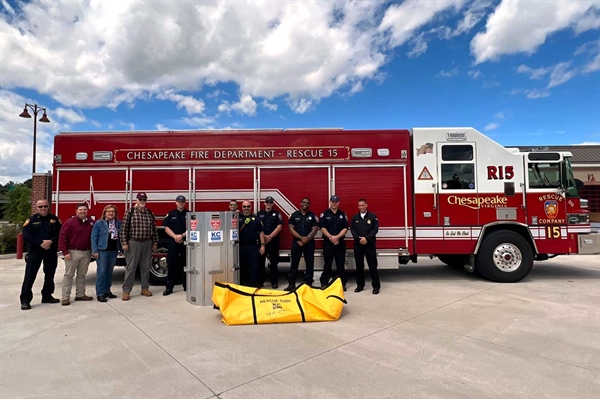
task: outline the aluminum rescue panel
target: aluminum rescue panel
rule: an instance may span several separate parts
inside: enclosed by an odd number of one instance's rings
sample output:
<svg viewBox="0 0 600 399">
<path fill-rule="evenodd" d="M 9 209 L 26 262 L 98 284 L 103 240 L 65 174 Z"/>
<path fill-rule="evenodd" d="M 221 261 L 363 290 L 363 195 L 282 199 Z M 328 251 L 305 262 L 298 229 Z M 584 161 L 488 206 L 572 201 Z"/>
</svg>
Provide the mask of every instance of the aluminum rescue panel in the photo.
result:
<svg viewBox="0 0 600 399">
<path fill-rule="evenodd" d="M 595 254 L 600 254 L 600 234 L 596 233 L 585 235 L 578 235 L 578 254 L 586 255 Z"/>
<path fill-rule="evenodd" d="M 238 225 L 237 212 L 189 212 L 187 216 L 187 254 L 188 264 L 186 268 L 187 300 L 191 304 L 203 306 L 212 306 L 212 291 L 215 282 L 223 282 L 239 284 L 238 236 Z"/>
</svg>

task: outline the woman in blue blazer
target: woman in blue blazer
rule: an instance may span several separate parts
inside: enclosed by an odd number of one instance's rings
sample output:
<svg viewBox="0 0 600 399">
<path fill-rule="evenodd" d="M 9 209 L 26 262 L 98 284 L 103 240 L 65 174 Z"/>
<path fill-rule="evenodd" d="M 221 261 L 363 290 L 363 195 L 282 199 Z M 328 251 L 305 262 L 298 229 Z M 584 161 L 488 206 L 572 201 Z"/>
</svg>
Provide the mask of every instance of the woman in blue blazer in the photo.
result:
<svg viewBox="0 0 600 399">
<path fill-rule="evenodd" d="M 98 301 L 103 302 L 107 302 L 107 298 L 114 298 L 118 297 L 111 292 L 111 287 L 113 270 L 117 260 L 118 253 L 122 251 L 120 240 L 118 235 L 122 224 L 118 217 L 117 208 L 113 205 L 108 205 L 103 209 L 102 218 L 94 224 L 91 237 L 92 245 L 92 256 L 96 257 L 97 265 L 96 292 Z"/>
</svg>

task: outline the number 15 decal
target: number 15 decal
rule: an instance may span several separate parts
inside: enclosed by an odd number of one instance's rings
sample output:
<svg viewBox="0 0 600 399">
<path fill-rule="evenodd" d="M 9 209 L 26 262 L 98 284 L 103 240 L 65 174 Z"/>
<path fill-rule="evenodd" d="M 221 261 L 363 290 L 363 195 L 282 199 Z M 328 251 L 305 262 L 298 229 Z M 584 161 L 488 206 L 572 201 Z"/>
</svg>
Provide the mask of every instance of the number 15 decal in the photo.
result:
<svg viewBox="0 0 600 399">
<path fill-rule="evenodd" d="M 561 238 L 561 233 L 560 226 L 547 226 L 546 229 L 546 234 L 548 239 L 557 239 Z"/>
</svg>

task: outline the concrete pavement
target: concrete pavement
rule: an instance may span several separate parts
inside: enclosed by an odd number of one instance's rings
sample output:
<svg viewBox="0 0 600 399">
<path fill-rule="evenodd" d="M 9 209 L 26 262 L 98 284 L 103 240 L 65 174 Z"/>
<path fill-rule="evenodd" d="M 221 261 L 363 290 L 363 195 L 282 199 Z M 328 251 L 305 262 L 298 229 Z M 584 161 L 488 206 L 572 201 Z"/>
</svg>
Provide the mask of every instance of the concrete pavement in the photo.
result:
<svg viewBox="0 0 600 399">
<path fill-rule="evenodd" d="M 381 271 L 382 293 L 376 297 L 368 290 L 354 294 L 354 277 L 350 278 L 344 311 L 339 322 L 246 326 L 224 326 L 217 310 L 188 304 L 180 285 L 174 295 L 162 297 L 163 287 L 150 287 L 155 295 L 149 299 L 139 295 L 139 281 L 129 302 L 113 299 L 108 302 L 74 302 L 69 306 L 39 304 L 43 275 L 40 271 L 34 290 L 33 310 L 21 311 L 18 298 L 24 270 L 23 260 L 0 260 L 0 398 L 411 398 L 416 397 L 467 398 L 598 398 L 600 394 L 600 259 L 589 256 L 567 256 L 537 263 L 529 277 L 518 284 L 495 284 L 425 258 L 397 270 Z M 125 269 L 115 268 L 113 292 L 120 296 Z M 89 296 L 94 294 L 95 267 L 93 263 L 87 278 Z M 64 265 L 60 260 L 55 297 L 59 297 Z"/>
</svg>

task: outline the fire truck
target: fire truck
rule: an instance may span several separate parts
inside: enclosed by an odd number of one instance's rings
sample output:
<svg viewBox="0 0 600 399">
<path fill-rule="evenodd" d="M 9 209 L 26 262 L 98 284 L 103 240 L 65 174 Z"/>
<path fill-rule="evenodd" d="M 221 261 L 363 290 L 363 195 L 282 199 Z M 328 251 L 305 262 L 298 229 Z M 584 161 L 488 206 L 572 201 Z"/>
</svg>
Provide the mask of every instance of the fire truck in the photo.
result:
<svg viewBox="0 0 600 399">
<path fill-rule="evenodd" d="M 292 238 L 287 229 L 287 218 L 300 207 L 302 198 L 310 197 L 312 210 L 317 216 L 328 207 L 328 200 L 333 193 L 341 197 L 340 208 L 350 215 L 356 213 L 358 199 L 367 199 L 369 209 L 377 214 L 380 225 L 377 242 L 379 268 L 396 268 L 409 262 L 417 262 L 419 255 L 435 256 L 448 265 L 456 265 L 496 282 L 518 282 L 529 274 L 534 263 L 559 255 L 600 253 L 599 234 L 592 234 L 586 200 L 579 197 L 578 188 L 582 183 L 574 178 L 569 152 L 522 152 L 504 147 L 473 128 L 414 128 L 410 130 L 350 130 L 326 129 L 275 129 L 200 131 L 65 132 L 54 137 L 53 211 L 63 219 L 72 215 L 76 203 L 88 202 L 92 217 L 99 218 L 106 204 L 116 205 L 121 215 L 134 204 L 137 191 L 148 193 L 148 207 L 156 214 L 158 227 L 169 210 L 174 209 L 176 195 L 186 195 L 190 211 L 224 211 L 232 199 L 253 201 L 255 212 L 262 207 L 265 198 L 270 195 L 284 218 L 280 254 L 281 260 L 289 259 Z M 165 244 L 154 255 L 152 271 L 153 282 L 159 282 L 166 274 Z M 319 233 L 316 238 L 316 268 L 322 265 L 322 239 Z M 348 232 L 347 262 L 349 269 L 354 267 L 352 238 Z"/>
</svg>

